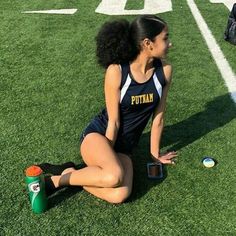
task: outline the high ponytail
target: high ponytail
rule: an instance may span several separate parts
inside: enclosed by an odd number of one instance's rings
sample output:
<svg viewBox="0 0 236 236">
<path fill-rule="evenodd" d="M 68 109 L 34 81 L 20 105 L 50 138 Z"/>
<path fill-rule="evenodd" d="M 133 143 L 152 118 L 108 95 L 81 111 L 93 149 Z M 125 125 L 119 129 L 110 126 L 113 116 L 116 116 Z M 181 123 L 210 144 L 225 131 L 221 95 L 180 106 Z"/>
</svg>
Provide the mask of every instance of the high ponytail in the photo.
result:
<svg viewBox="0 0 236 236">
<path fill-rule="evenodd" d="M 118 20 L 116 21 L 108 22 L 103 25 L 98 34 L 96 37 L 97 49 L 96 54 L 98 59 L 98 63 L 102 66 L 106 68 L 111 64 L 120 64 L 128 62 L 132 57 L 132 50 L 130 40 L 129 30 L 130 26 L 129 22 L 126 20 Z"/>
<path fill-rule="evenodd" d="M 165 21 L 158 17 L 154 15 L 141 15 L 136 18 L 131 24 L 126 20 L 119 20 L 105 23 L 102 27 L 98 34 L 96 38 L 97 46 L 97 50 L 96 54 L 98 59 L 99 64 L 106 68 L 111 64 L 121 64 L 129 62 L 135 59 L 142 50 L 142 41 L 147 38 L 154 42 L 156 36 L 160 34 L 167 25 Z"/>
</svg>

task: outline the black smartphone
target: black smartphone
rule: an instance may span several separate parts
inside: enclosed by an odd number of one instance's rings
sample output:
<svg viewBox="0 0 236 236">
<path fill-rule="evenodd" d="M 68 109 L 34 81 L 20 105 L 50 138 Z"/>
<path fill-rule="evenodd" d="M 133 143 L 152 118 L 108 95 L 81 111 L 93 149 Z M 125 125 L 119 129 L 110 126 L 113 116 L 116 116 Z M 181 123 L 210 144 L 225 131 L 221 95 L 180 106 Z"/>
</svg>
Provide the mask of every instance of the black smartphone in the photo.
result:
<svg viewBox="0 0 236 236">
<path fill-rule="evenodd" d="M 151 163 L 147 163 L 147 168 L 148 178 L 153 179 L 159 179 L 163 178 L 163 168 L 162 163 L 158 162 L 155 162 Z"/>
</svg>

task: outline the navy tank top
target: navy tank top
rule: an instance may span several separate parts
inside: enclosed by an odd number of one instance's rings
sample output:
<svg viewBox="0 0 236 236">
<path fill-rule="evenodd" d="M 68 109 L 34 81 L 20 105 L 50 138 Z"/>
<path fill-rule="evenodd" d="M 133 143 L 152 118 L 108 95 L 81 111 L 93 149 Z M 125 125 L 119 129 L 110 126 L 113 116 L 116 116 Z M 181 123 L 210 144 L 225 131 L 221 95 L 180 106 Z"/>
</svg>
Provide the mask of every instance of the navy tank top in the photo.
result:
<svg viewBox="0 0 236 236">
<path fill-rule="evenodd" d="M 160 60 L 154 60 L 154 72 L 150 79 L 143 83 L 136 82 L 131 73 L 130 66 L 131 65 L 127 64 L 121 65 L 122 77 L 120 89 L 121 90 L 120 103 L 120 127 L 118 132 L 117 139 L 115 145 L 115 151 L 116 147 L 120 147 L 116 149 L 132 150 L 135 145 L 137 144 L 144 129 L 158 104 L 159 104 L 162 94 L 163 88 L 166 83 L 162 64 Z M 100 114 L 95 117 L 87 128 L 87 133 L 93 132 L 97 132 L 105 135 L 106 130 L 108 121 L 108 115 L 105 107 Z"/>
</svg>

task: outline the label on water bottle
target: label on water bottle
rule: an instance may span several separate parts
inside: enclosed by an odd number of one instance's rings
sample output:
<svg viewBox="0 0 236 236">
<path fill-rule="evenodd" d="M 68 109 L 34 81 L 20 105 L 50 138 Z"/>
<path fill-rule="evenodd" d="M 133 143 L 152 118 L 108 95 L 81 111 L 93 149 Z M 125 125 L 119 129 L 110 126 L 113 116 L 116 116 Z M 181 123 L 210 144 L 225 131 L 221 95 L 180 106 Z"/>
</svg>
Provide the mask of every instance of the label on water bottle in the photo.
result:
<svg viewBox="0 0 236 236">
<path fill-rule="evenodd" d="M 36 193 L 38 193 L 40 190 L 40 186 L 39 182 L 33 182 L 28 185 L 29 191 Z"/>
<path fill-rule="evenodd" d="M 47 204 L 48 200 L 45 192 L 45 188 L 44 175 L 40 174 L 41 175 L 33 176 L 26 176 L 25 180 L 27 184 L 27 188 L 31 207 L 34 213 L 41 213 L 45 212 L 47 208 Z"/>
</svg>

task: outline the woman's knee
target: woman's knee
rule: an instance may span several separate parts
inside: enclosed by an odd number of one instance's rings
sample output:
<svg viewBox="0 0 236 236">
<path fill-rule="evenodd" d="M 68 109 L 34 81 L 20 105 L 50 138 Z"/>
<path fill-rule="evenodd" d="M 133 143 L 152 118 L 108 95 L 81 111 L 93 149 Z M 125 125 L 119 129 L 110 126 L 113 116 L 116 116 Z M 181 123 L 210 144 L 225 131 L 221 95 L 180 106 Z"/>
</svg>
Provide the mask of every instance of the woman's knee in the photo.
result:
<svg viewBox="0 0 236 236">
<path fill-rule="evenodd" d="M 103 176 L 102 180 L 104 187 L 107 187 L 112 188 L 120 186 L 122 184 L 124 177 L 124 171 L 120 168 L 116 168 L 116 170 L 110 171 L 103 171 L 105 172 Z"/>
<path fill-rule="evenodd" d="M 107 195 L 107 201 L 111 203 L 116 204 L 124 203 L 130 195 L 131 194 L 131 190 L 127 188 L 114 188 L 114 189 L 109 195 L 108 197 Z"/>
</svg>

